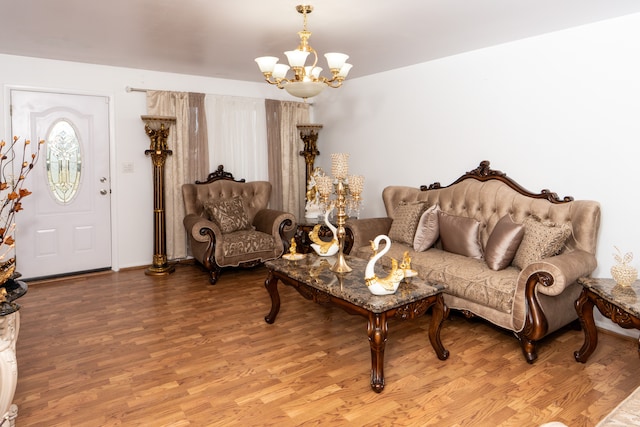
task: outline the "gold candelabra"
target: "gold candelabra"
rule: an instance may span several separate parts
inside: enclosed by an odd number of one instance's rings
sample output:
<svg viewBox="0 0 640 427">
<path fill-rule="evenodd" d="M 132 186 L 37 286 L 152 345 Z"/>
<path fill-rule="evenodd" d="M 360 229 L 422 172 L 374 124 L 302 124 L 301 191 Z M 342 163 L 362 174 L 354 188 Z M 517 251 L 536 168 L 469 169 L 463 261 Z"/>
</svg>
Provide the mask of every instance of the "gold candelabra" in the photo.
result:
<svg viewBox="0 0 640 427">
<path fill-rule="evenodd" d="M 357 212 L 362 201 L 361 196 L 364 183 L 364 177 L 360 175 L 348 175 L 348 159 L 349 155 L 345 153 L 331 153 L 332 165 L 332 177 L 324 175 L 317 178 L 317 184 L 321 199 L 325 209 L 330 210 L 336 209 L 336 215 L 337 235 L 339 247 L 337 256 L 338 258 L 331 270 L 338 273 L 345 273 L 353 270 L 347 265 L 344 253 L 344 247 L 346 232 L 344 227 L 348 217 L 347 208 L 354 205 Z M 336 196 L 334 200 L 330 200 L 333 193 Z"/>
</svg>

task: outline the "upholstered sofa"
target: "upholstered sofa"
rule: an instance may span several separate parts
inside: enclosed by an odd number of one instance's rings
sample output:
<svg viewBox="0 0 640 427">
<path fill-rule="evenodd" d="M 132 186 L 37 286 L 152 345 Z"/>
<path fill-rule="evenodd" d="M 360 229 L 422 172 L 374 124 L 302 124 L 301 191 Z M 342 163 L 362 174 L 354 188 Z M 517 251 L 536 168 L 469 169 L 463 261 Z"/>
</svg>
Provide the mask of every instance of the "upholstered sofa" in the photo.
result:
<svg viewBox="0 0 640 427">
<path fill-rule="evenodd" d="M 183 223 L 187 234 L 192 256 L 210 272 L 210 284 L 216 284 L 223 267 L 253 267 L 265 261 L 280 257 L 289 246 L 287 236 L 292 234 L 296 226 L 295 218 L 293 214 L 267 208 L 272 190 L 271 183 L 264 181 L 245 182 L 245 180 L 235 180 L 232 174 L 224 171 L 222 164 L 218 170 L 210 174 L 205 182 L 198 181 L 194 184 L 183 184 L 182 189 L 185 212 Z"/>
<path fill-rule="evenodd" d="M 575 279 L 592 274 L 597 264 L 595 254 L 600 218 L 600 203 L 565 197 L 561 199 L 554 193 L 544 189 L 539 195 L 531 193 L 499 171 L 490 169 L 488 161 L 482 161 L 477 169 L 466 173 L 449 186 L 444 187 L 437 183 L 417 188 L 402 186 L 385 187 L 382 196 L 388 217 L 347 220 L 347 233 L 353 240 L 351 255 L 367 258 L 371 256 L 370 242 L 377 235 L 386 233 L 392 240 L 391 248 L 382 259 L 386 268 L 391 266 L 391 257 L 401 261 L 406 250 L 411 258 L 411 267 L 423 278 L 446 285 L 445 302 L 449 309 L 457 310 L 469 317 L 477 316 L 514 333 L 528 362 L 533 363 L 537 357 L 536 343 L 547 335 L 575 321 L 577 316 L 574 304 L 581 290 Z"/>
</svg>

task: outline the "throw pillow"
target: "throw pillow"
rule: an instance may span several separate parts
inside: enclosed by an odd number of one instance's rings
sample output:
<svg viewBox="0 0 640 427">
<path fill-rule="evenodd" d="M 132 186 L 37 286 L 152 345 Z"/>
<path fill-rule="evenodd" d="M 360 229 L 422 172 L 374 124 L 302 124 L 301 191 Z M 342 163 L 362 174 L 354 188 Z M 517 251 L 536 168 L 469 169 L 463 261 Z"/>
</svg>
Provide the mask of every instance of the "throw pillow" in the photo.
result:
<svg viewBox="0 0 640 427">
<path fill-rule="evenodd" d="M 472 218 L 462 217 L 447 214 L 439 210 L 439 221 L 440 237 L 443 250 L 473 258 L 481 259 L 483 255 L 479 237 L 480 226 L 480 222 Z"/>
<path fill-rule="evenodd" d="M 411 246 L 413 245 L 414 237 L 419 220 L 424 210 L 424 203 L 420 202 L 414 203 L 409 203 L 401 202 L 394 212 L 394 218 L 389 233 L 389 238 L 393 241 L 404 243 Z"/>
<path fill-rule="evenodd" d="M 252 229 L 248 217 L 245 210 L 243 201 L 241 197 L 237 196 L 231 198 L 205 202 L 205 211 L 210 220 L 215 221 L 224 234 L 236 231 Z"/>
<path fill-rule="evenodd" d="M 496 224 L 490 236 L 489 236 L 485 250 L 485 260 L 488 266 L 493 270 L 501 270 L 510 265 L 522 241 L 524 234 L 524 224 L 519 224 L 514 222 L 508 213 L 500 219 Z"/>
<path fill-rule="evenodd" d="M 438 219 L 439 205 L 436 204 L 428 208 L 422 215 L 418 223 L 414 238 L 413 245 L 414 250 L 419 252 L 424 251 L 431 247 L 435 242 L 439 236 L 439 224 Z"/>
<path fill-rule="evenodd" d="M 569 224 L 562 224 L 558 225 L 547 221 L 543 222 L 539 218 L 533 217 L 529 217 L 524 220 L 524 236 L 513 260 L 513 265 L 523 270 L 529 264 L 557 254 L 562 250 L 565 242 L 571 233 L 571 228 Z"/>
</svg>

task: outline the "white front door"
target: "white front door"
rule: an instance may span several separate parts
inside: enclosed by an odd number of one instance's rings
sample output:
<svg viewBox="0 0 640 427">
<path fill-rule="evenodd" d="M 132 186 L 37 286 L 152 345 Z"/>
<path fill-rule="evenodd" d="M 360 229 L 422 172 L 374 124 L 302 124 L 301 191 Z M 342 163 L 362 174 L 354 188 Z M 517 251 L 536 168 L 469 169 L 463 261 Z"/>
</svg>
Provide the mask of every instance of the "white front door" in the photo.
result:
<svg viewBox="0 0 640 427">
<path fill-rule="evenodd" d="M 18 90 L 11 90 L 12 135 L 31 140 L 34 147 L 36 141 L 45 140 L 38 163 L 25 182 L 25 187 L 34 193 L 23 199 L 23 210 L 16 214 L 16 270 L 22 273 L 24 279 L 29 279 L 111 268 L 111 242 L 109 142 L 109 106 L 107 97 Z"/>
</svg>

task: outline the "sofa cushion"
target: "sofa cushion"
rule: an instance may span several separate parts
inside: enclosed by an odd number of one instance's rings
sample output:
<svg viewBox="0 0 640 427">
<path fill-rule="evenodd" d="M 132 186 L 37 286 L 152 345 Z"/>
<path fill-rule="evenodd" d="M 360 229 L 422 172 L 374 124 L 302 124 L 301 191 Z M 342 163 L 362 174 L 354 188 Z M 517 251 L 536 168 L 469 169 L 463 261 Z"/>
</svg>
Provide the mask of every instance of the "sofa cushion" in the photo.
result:
<svg viewBox="0 0 640 427">
<path fill-rule="evenodd" d="M 512 266 L 499 271 L 491 270 L 482 259 L 477 259 L 450 253 L 435 247 L 423 252 L 409 251 L 412 260 L 411 265 L 413 269 L 417 270 L 420 278 L 437 283 L 445 284 L 445 293 L 461 298 L 503 313 L 511 313 L 515 310 L 514 305 L 515 292 L 519 270 Z M 391 268 L 391 258 L 401 260 L 405 251 L 410 250 L 407 246 L 399 244 L 392 244 L 390 249 L 381 259 L 380 263 L 387 269 Z M 372 251 L 363 248 L 357 254 L 362 257 L 369 257 Z M 518 304 L 523 304 L 525 299 L 519 299 Z M 505 322 L 502 327 L 508 327 Z"/>
<path fill-rule="evenodd" d="M 389 238 L 394 241 L 410 245 L 413 245 L 414 237 L 419 220 L 425 208 L 424 203 L 419 202 L 417 203 L 400 203 L 394 212 L 394 216 L 389 233 Z"/>
<path fill-rule="evenodd" d="M 519 247 L 524 235 L 524 225 L 516 223 L 512 220 L 511 216 L 507 214 L 500 219 L 496 224 L 488 239 L 484 253 L 485 261 L 491 270 L 501 270 L 510 265 Z"/>
<path fill-rule="evenodd" d="M 547 221 L 542 221 L 538 218 L 534 217 L 527 217 L 524 221 L 524 236 L 513 260 L 512 264 L 521 269 L 532 263 L 558 254 L 563 248 L 565 242 L 571 234 L 571 228 L 569 224 L 557 224 Z"/>
<path fill-rule="evenodd" d="M 248 230 L 252 228 L 245 210 L 243 201 L 241 197 L 235 196 L 236 197 L 207 201 L 204 205 L 205 211 L 210 220 L 216 223 L 224 234 L 242 230 Z"/>
<path fill-rule="evenodd" d="M 439 223 L 438 219 L 439 205 L 436 204 L 428 208 L 421 216 L 417 226 L 414 238 L 413 245 L 414 250 L 419 252 L 424 251 L 431 247 L 435 243 L 439 236 Z"/>
<path fill-rule="evenodd" d="M 274 250 L 276 246 L 275 236 L 258 231 L 252 230 L 240 230 L 228 234 L 222 242 L 222 252 L 225 257 L 248 255 L 252 256 L 257 253 Z"/>
<path fill-rule="evenodd" d="M 439 210 L 438 217 L 441 243 L 442 247 L 445 251 L 478 259 L 483 257 L 482 249 L 479 238 L 480 222 L 472 218 L 449 215 Z"/>
</svg>

